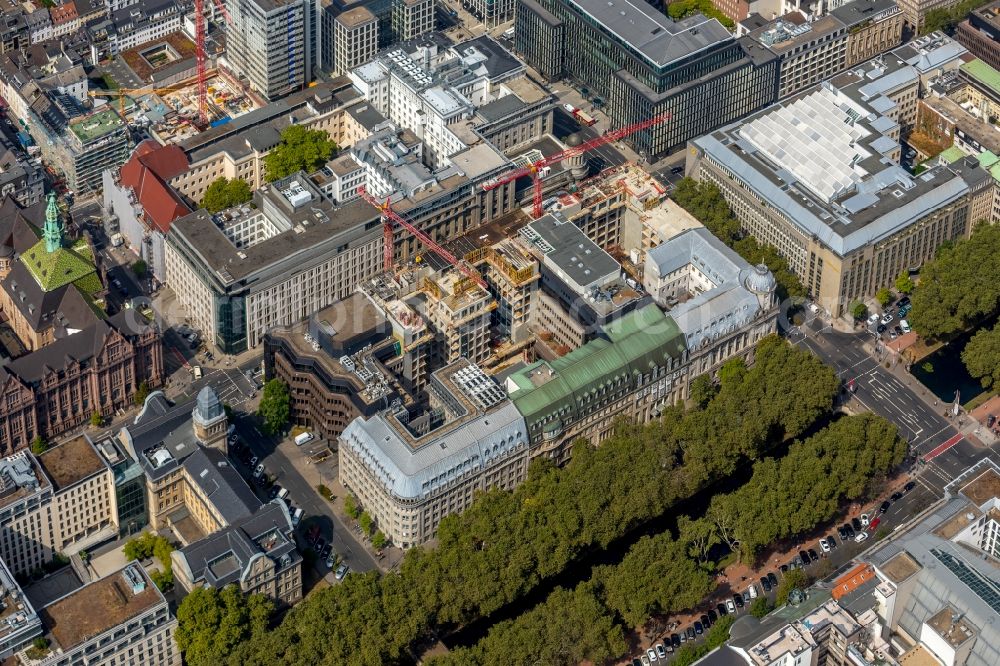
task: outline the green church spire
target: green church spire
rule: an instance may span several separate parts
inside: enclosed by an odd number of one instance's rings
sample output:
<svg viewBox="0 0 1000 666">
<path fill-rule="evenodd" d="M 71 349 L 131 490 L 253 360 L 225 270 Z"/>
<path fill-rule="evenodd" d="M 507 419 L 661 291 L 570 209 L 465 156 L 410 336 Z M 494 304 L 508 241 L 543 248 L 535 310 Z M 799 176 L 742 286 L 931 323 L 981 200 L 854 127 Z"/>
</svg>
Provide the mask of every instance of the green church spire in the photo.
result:
<svg viewBox="0 0 1000 666">
<path fill-rule="evenodd" d="M 58 251 L 62 246 L 62 229 L 59 212 L 57 207 L 55 193 L 50 191 L 45 215 L 44 238 L 47 252 L 52 253 Z"/>
</svg>

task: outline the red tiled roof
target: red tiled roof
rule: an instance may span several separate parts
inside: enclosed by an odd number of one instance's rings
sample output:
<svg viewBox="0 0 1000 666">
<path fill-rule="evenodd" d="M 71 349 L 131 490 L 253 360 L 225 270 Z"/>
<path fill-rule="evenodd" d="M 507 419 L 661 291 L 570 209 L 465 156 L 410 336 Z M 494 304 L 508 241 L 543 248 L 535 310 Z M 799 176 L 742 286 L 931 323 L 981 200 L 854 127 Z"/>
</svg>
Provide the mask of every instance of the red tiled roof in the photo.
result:
<svg viewBox="0 0 1000 666">
<path fill-rule="evenodd" d="M 53 24 L 57 25 L 71 21 L 78 18 L 78 13 L 74 2 L 70 1 L 50 9 L 50 16 Z"/>
<path fill-rule="evenodd" d="M 120 179 L 121 185 L 132 189 L 138 201 L 144 210 L 147 221 L 164 233 L 168 232 L 172 221 L 191 212 L 189 208 L 170 186 L 166 184 L 166 180 L 184 171 L 187 167 L 187 158 L 177 146 L 160 146 L 152 141 L 144 141 L 135 150 L 130 158 L 121 168 Z"/>
<path fill-rule="evenodd" d="M 856 589 L 863 583 L 875 577 L 874 569 L 868 564 L 861 564 L 856 567 L 839 578 L 834 582 L 834 586 L 831 592 L 832 597 L 837 600 Z"/>
</svg>

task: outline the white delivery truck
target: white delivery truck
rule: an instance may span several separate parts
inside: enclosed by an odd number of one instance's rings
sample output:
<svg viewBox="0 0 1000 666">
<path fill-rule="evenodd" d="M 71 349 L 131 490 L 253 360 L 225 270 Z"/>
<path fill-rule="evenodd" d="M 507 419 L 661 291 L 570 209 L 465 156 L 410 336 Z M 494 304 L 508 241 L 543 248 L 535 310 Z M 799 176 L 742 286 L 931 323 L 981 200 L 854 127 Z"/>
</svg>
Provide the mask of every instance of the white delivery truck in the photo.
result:
<svg viewBox="0 0 1000 666">
<path fill-rule="evenodd" d="M 301 446 L 313 440 L 314 438 L 313 434 L 309 432 L 303 432 L 295 437 L 294 439 L 296 446 Z"/>
</svg>

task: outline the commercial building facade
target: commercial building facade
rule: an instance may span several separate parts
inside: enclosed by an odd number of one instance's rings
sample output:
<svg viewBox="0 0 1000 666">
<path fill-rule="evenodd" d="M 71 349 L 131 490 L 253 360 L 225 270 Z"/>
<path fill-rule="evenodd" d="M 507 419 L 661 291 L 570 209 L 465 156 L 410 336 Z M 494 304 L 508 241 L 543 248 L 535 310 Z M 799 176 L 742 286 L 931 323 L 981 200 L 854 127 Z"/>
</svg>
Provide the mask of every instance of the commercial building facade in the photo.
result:
<svg viewBox="0 0 1000 666">
<path fill-rule="evenodd" d="M 902 67 L 889 74 L 881 69 L 861 82 L 846 74 L 840 89 L 833 82 L 691 142 L 686 172 L 697 179 L 716 183 L 744 228 L 760 241 L 776 247 L 816 301 L 836 317 L 845 313 L 852 302 L 872 296 L 879 288 L 890 285 L 899 272 L 920 267 L 944 241 L 961 238 L 969 234 L 972 212 L 992 197 L 989 175 L 974 160 L 932 170 L 916 178 L 897 166 L 901 111 L 890 96 L 870 94 L 898 80 L 917 81 L 916 73 Z"/>
<path fill-rule="evenodd" d="M 493 488 L 511 489 L 523 481 L 527 474 L 529 445 L 524 420 L 500 388 L 476 366 L 461 360 L 434 373 L 429 384 L 431 410 L 413 415 L 404 407 L 386 411 L 368 419 L 357 418 L 342 433 L 338 450 L 341 480 L 373 517 L 380 530 L 396 545 L 406 548 L 423 543 L 432 538 L 440 521 L 449 514 L 459 512 L 470 505 L 478 492 Z"/>
<path fill-rule="evenodd" d="M 515 47 L 548 80 L 570 77 L 605 102 L 608 115 L 616 126 L 625 126 L 669 112 L 670 121 L 631 136 L 629 140 L 640 153 L 652 158 L 684 145 L 686 141 L 774 102 L 778 95 L 779 58 L 752 40 L 735 39 L 717 20 L 698 15 L 676 22 L 642 3 L 620 0 L 610 5 L 596 0 L 521 0 L 516 16 Z"/>
</svg>

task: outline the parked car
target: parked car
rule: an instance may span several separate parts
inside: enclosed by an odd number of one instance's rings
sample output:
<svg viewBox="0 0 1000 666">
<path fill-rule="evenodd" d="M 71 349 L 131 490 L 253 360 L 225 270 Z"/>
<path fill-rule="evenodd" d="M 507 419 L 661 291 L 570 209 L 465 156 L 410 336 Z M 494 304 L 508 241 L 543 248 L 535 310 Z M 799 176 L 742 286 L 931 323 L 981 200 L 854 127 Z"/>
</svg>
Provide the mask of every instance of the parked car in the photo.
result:
<svg viewBox="0 0 1000 666">
<path fill-rule="evenodd" d="M 646 653 L 647 658 L 649 659 L 650 663 L 654 663 L 658 661 L 658 656 L 653 648 L 649 648 Z"/>
<path fill-rule="evenodd" d="M 707 615 L 710 621 L 710 624 L 714 624 L 718 619 L 718 615 L 717 615 L 715 610 L 711 609 L 707 612 Z"/>
<path fill-rule="evenodd" d="M 718 603 L 716 607 L 717 612 L 720 617 L 727 615 L 729 611 L 726 604 L 722 603 Z"/>
<path fill-rule="evenodd" d="M 777 575 L 773 572 L 769 572 L 767 575 L 767 578 L 773 588 L 777 588 L 779 583 Z"/>
<path fill-rule="evenodd" d="M 867 323 L 870 325 L 874 325 L 878 323 L 880 318 L 878 314 L 876 313 L 872 313 L 868 318 Z"/>
<path fill-rule="evenodd" d="M 904 334 L 911 332 L 911 327 L 906 319 L 902 319 L 899 323 L 899 327 Z"/>
<path fill-rule="evenodd" d="M 643 654 L 641 657 L 641 662 L 642 666 L 651 666 L 650 661 L 647 655 Z"/>
<path fill-rule="evenodd" d="M 860 518 L 861 524 L 867 527 L 869 524 L 871 519 L 869 515 L 870 514 L 864 513 L 866 514 L 861 514 Z"/>
<path fill-rule="evenodd" d="M 265 469 L 263 463 L 259 463 L 254 470 L 253 474 L 254 478 L 260 478 L 264 473 Z"/>
<path fill-rule="evenodd" d="M 667 655 L 667 652 L 663 644 L 656 644 L 654 647 L 659 658 L 662 659 L 666 659 Z"/>
<path fill-rule="evenodd" d="M 888 311 L 882 315 L 880 322 L 882 324 L 889 324 L 893 320 L 893 316 L 892 312 Z"/>
<path fill-rule="evenodd" d="M 327 569 L 333 569 L 336 557 L 336 555 L 332 552 L 330 552 L 325 559 L 324 563 Z"/>
<path fill-rule="evenodd" d="M 701 614 L 700 621 L 702 625 L 706 630 L 710 627 L 712 623 L 709 618 L 707 614 Z"/>
<path fill-rule="evenodd" d="M 726 602 L 726 607 L 729 613 L 736 613 L 736 607 L 734 603 L 734 599 L 728 599 Z M 740 603 L 742 606 L 742 599 L 740 599 Z"/>
<path fill-rule="evenodd" d="M 897 301 L 897 305 L 901 307 L 906 307 L 910 305 L 911 301 L 909 296 L 903 296 Z"/>
<path fill-rule="evenodd" d="M 742 596 L 738 594 L 733 594 L 733 600 L 736 606 L 740 608 L 744 607 L 744 600 Z"/>
<path fill-rule="evenodd" d="M 752 597 L 751 596 L 749 589 L 748 589 L 743 592 L 741 596 L 745 604 L 750 602 Z"/>
<path fill-rule="evenodd" d="M 693 640 L 696 638 L 696 634 L 695 630 L 693 626 L 688 626 L 685 631 L 687 636 L 688 640 Z"/>
<path fill-rule="evenodd" d="M 676 649 L 680 647 L 681 643 L 681 637 L 677 633 L 673 633 L 670 637 L 672 647 Z"/>
<path fill-rule="evenodd" d="M 845 524 L 838 527 L 838 533 L 842 541 L 846 541 L 848 537 L 848 530 L 847 532 L 849 526 Z"/>
<path fill-rule="evenodd" d="M 335 577 L 338 581 L 343 579 L 347 574 L 349 569 L 346 564 L 341 564 L 337 569 L 335 573 Z"/>
<path fill-rule="evenodd" d="M 892 331 L 896 337 L 903 335 L 903 331 L 899 325 L 898 325 L 894 327 L 893 327 Z"/>
<path fill-rule="evenodd" d="M 759 580 L 764 593 L 769 593 L 771 590 L 771 584 L 769 580 L 766 576 L 762 576 Z"/>
<path fill-rule="evenodd" d="M 868 532 L 862 531 L 857 533 L 854 540 L 859 543 L 865 541 L 869 536 Z"/>
<path fill-rule="evenodd" d="M 255 455 L 254 455 L 249 458 L 249 466 L 253 467 L 257 465 L 259 458 Z"/>
<path fill-rule="evenodd" d="M 868 528 L 870 532 L 874 533 L 878 527 L 881 521 L 881 518 L 876 518 L 872 520 Z"/>
<path fill-rule="evenodd" d="M 822 552 L 826 553 L 830 552 L 831 549 L 825 538 L 821 538 L 818 543 Z"/>
<path fill-rule="evenodd" d="M 314 544 L 313 548 L 315 553 L 321 554 L 323 550 L 326 546 L 326 542 L 323 537 L 319 537 Z"/>
<path fill-rule="evenodd" d="M 786 574 L 789 570 L 789 566 L 787 564 L 783 564 L 779 566 L 779 570 L 781 571 L 782 575 Z"/>
<path fill-rule="evenodd" d="M 804 550 L 800 550 L 798 553 L 798 557 L 799 557 L 803 565 L 808 565 L 811 561 L 809 554 Z"/>
<path fill-rule="evenodd" d="M 876 329 L 877 333 L 880 335 L 884 334 L 887 330 L 887 326 L 883 324 L 879 324 Z"/>
<path fill-rule="evenodd" d="M 831 550 L 836 548 L 837 547 L 837 543 L 833 535 L 828 535 L 826 541 Z"/>
<path fill-rule="evenodd" d="M 890 501 L 894 502 L 899 500 L 903 498 L 903 493 L 898 491 L 894 493 L 890 496 Z"/>
<path fill-rule="evenodd" d="M 642 666 L 642 662 L 640 658 L 636 657 L 637 658 L 633 658 L 631 662 L 631 666 Z"/>
<path fill-rule="evenodd" d="M 700 621 L 695 621 L 693 626 L 696 634 L 699 635 L 703 634 L 704 630 L 704 629 Z"/>
<path fill-rule="evenodd" d="M 891 505 L 890 501 L 886 500 L 880 505 L 879 512 L 880 514 L 884 514 L 889 509 Z"/>
<path fill-rule="evenodd" d="M 813 562 L 814 562 L 818 561 L 819 557 L 816 552 L 815 550 L 810 548 L 808 551 L 809 555 Z"/>
<path fill-rule="evenodd" d="M 903 493 L 905 494 L 911 491 L 916 485 L 915 481 L 910 481 L 905 485 L 903 489 Z"/>
</svg>

